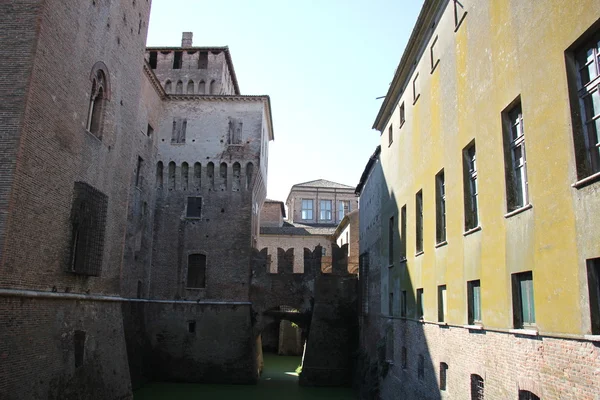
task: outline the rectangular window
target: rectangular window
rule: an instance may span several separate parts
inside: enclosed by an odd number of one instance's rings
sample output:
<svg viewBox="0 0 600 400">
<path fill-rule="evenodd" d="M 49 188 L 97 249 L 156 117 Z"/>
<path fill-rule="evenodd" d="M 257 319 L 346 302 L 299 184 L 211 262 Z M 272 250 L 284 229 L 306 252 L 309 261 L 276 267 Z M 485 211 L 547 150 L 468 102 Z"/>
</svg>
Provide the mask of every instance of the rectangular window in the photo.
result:
<svg viewBox="0 0 600 400">
<path fill-rule="evenodd" d="M 445 187 L 445 179 L 444 170 L 442 169 L 436 176 L 436 243 L 441 243 L 446 241 L 446 220 Z"/>
<path fill-rule="evenodd" d="M 190 254 L 188 257 L 188 262 L 187 281 L 186 288 L 205 288 L 206 282 L 206 256 L 203 254 Z"/>
<path fill-rule="evenodd" d="M 394 293 L 392 292 L 389 293 L 388 302 L 388 312 L 389 316 L 394 316 Z"/>
<path fill-rule="evenodd" d="M 435 69 L 439 63 L 439 58 L 437 54 L 437 50 L 436 45 L 438 39 L 437 35 L 433 40 L 433 41 L 430 48 L 431 70 L 432 74 Z"/>
<path fill-rule="evenodd" d="M 420 89 L 419 82 L 418 77 L 419 79 L 419 74 L 417 73 L 414 78 L 413 81 L 413 105 L 417 101 L 420 95 Z"/>
<path fill-rule="evenodd" d="M 138 156 L 138 157 L 136 168 L 135 186 L 140 188 L 141 184 L 141 172 L 143 165 L 143 160 L 142 158 Z"/>
<path fill-rule="evenodd" d="M 350 206 L 350 201 L 339 201 L 338 210 L 338 220 L 341 221 L 344 217 L 347 214 L 351 211 Z"/>
<path fill-rule="evenodd" d="M 157 51 L 151 51 L 149 54 L 149 62 L 151 69 L 156 69 L 157 67 Z"/>
<path fill-rule="evenodd" d="M 400 118 L 400 126 L 401 128 L 405 121 L 405 110 L 404 101 L 400 106 L 399 110 Z"/>
<path fill-rule="evenodd" d="M 301 219 L 305 220 L 312 220 L 313 218 L 313 200 L 311 199 L 302 199 Z"/>
<path fill-rule="evenodd" d="M 513 312 L 514 328 L 524 328 L 530 326 L 535 325 L 535 317 L 533 283 L 532 271 L 517 273 L 512 275 L 513 297 Z"/>
<path fill-rule="evenodd" d="M 401 292 L 401 317 L 406 317 L 407 315 L 407 292 L 408 291 L 404 290 L 402 291 Z"/>
<path fill-rule="evenodd" d="M 463 4 L 464 0 L 453 0 L 454 4 L 454 13 L 455 27 L 455 31 L 458 29 L 463 20 L 466 15 L 466 11 Z"/>
<path fill-rule="evenodd" d="M 406 260 L 406 247 L 407 235 L 406 237 L 407 232 L 406 209 L 406 205 L 404 205 L 401 209 L 401 221 L 400 244 L 400 259 L 402 260 Z"/>
<path fill-rule="evenodd" d="M 320 200 L 320 220 L 328 221 L 332 220 L 332 201 L 330 200 Z"/>
<path fill-rule="evenodd" d="M 71 215 L 71 242 L 70 257 L 68 265 L 68 271 L 77 274 L 95 276 L 100 276 L 102 265 L 108 197 L 98 190 L 84 182 L 75 182 Z"/>
<path fill-rule="evenodd" d="M 504 129 L 503 139 L 504 143 L 505 172 L 507 199 L 507 209 L 509 212 L 520 208 L 528 204 L 528 199 L 527 180 L 524 129 L 522 111 L 520 102 L 517 102 L 502 113 Z"/>
<path fill-rule="evenodd" d="M 175 51 L 174 54 L 173 65 L 173 69 L 181 69 L 182 67 L 182 52 L 180 51 Z"/>
<path fill-rule="evenodd" d="M 441 361 L 440 366 L 440 390 L 442 391 L 446 391 L 447 389 L 447 373 L 448 367 L 447 363 Z"/>
<path fill-rule="evenodd" d="M 438 286 L 438 322 L 445 322 L 447 313 L 447 308 L 446 289 L 446 285 L 442 285 Z"/>
<path fill-rule="evenodd" d="M 208 52 L 199 52 L 198 67 L 200 69 L 207 69 L 208 65 Z"/>
<path fill-rule="evenodd" d="M 468 320 L 468 325 L 481 324 L 481 299 L 480 280 L 475 280 L 467 282 L 467 292 Z"/>
<path fill-rule="evenodd" d="M 189 218 L 201 218 L 202 204 L 202 197 L 189 197 L 187 198 L 187 202 L 186 217 Z"/>
<path fill-rule="evenodd" d="M 476 154 L 475 143 L 474 141 L 463 150 L 463 164 L 464 186 L 464 199 L 465 221 L 465 232 L 478 226 L 478 190 L 477 177 Z"/>
<path fill-rule="evenodd" d="M 575 152 L 576 152 L 578 178 L 581 179 L 600 172 L 600 30 L 591 34 L 588 39 L 572 51 L 572 55 L 566 54 L 572 59 L 571 63 L 574 67 L 570 73 L 569 83 L 572 94 L 571 98 L 573 119 Z"/>
<path fill-rule="evenodd" d="M 471 400 L 484 400 L 484 381 L 482 377 L 478 375 L 472 373 L 471 378 Z"/>
<path fill-rule="evenodd" d="M 591 333 L 595 335 L 600 335 L 600 258 L 587 260 L 588 283 L 591 324 Z"/>
<path fill-rule="evenodd" d="M 188 321 L 188 332 L 191 333 L 195 333 L 196 331 L 196 321 L 192 320 Z"/>
<path fill-rule="evenodd" d="M 389 220 L 388 227 L 388 265 L 392 267 L 394 260 L 393 247 L 394 249 L 394 231 L 395 219 L 393 215 Z"/>
<path fill-rule="evenodd" d="M 388 129 L 388 142 L 389 140 L 388 146 L 390 146 L 392 144 L 393 140 L 393 127 L 391 123 Z"/>
<path fill-rule="evenodd" d="M 416 206 L 415 210 L 416 216 L 416 249 L 417 253 L 423 252 L 423 206 L 422 189 L 416 195 Z"/>
<path fill-rule="evenodd" d="M 417 307 L 416 309 L 417 313 L 416 318 L 419 319 L 424 319 L 424 297 L 423 288 L 418 288 L 416 294 Z"/>
</svg>

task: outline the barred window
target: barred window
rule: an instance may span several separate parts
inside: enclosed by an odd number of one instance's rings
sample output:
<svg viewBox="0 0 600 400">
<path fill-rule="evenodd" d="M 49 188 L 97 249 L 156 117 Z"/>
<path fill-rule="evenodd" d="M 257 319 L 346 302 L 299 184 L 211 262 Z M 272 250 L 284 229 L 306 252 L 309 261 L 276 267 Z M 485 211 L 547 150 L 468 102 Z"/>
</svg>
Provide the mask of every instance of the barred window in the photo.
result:
<svg viewBox="0 0 600 400">
<path fill-rule="evenodd" d="M 471 400 L 484 400 L 484 381 L 482 377 L 478 375 L 472 373 L 471 378 Z"/>
<path fill-rule="evenodd" d="M 98 190 L 84 182 L 75 182 L 74 189 L 74 194 L 71 215 L 71 230 L 72 228 L 70 257 L 68 265 L 68 271 L 73 273 L 94 276 L 100 276 L 101 272 L 107 209 L 108 197 Z"/>
</svg>

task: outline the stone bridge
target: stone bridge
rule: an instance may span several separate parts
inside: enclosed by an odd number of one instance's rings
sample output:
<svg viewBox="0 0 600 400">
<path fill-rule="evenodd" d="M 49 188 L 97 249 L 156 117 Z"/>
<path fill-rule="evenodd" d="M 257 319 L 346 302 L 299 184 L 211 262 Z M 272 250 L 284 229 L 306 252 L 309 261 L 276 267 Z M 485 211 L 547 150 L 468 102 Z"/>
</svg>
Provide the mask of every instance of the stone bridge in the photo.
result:
<svg viewBox="0 0 600 400">
<path fill-rule="evenodd" d="M 302 337 L 307 340 L 300 383 L 304 385 L 317 385 L 321 386 L 350 384 L 352 374 L 352 358 L 357 340 L 357 276 L 348 272 L 348 245 L 339 246 L 332 244 L 332 267 L 329 273 L 322 272 L 321 265 L 322 247 L 318 246 L 313 250 L 304 248 L 304 271 L 300 273 L 293 273 L 294 257 L 294 249 L 278 249 L 277 268 L 275 273 L 270 272 L 270 259 L 266 248 L 255 252 L 253 258 L 250 297 L 255 318 L 254 335 L 259 338 L 268 324 L 282 319 L 296 323 L 302 331 Z"/>
</svg>

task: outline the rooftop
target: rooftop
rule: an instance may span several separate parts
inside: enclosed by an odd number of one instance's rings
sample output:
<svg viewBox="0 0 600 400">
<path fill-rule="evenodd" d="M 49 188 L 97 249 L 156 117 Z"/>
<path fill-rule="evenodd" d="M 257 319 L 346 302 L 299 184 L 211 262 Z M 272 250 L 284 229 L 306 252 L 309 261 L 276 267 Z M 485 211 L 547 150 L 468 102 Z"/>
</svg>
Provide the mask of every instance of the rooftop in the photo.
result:
<svg viewBox="0 0 600 400">
<path fill-rule="evenodd" d="M 304 236 L 319 235 L 326 236 L 330 236 L 336 231 L 336 225 L 308 224 L 292 223 L 285 221 L 282 227 L 260 227 L 260 235 L 281 235 Z"/>
<path fill-rule="evenodd" d="M 293 185 L 291 189 L 298 187 L 322 188 L 326 188 L 347 189 L 354 190 L 355 188 L 351 186 L 338 183 L 323 179 L 318 179 L 311 181 L 305 182 Z"/>
</svg>

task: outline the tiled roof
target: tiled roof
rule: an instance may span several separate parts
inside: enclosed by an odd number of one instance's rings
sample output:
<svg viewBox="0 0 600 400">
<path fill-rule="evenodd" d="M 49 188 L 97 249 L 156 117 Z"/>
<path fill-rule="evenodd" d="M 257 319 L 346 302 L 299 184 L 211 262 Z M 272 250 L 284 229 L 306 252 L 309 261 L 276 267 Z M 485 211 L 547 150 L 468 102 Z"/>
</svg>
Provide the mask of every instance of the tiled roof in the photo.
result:
<svg viewBox="0 0 600 400">
<path fill-rule="evenodd" d="M 271 235 L 286 235 L 309 236 L 313 235 L 330 236 L 336 231 L 336 225 L 314 225 L 294 223 L 284 222 L 283 227 L 260 227 L 260 234 Z"/>
<path fill-rule="evenodd" d="M 322 179 L 318 179 L 316 180 L 310 181 L 293 185 L 292 188 L 297 187 L 309 187 L 330 188 L 345 189 L 349 189 L 354 190 L 354 187 L 338 183 Z"/>
</svg>

